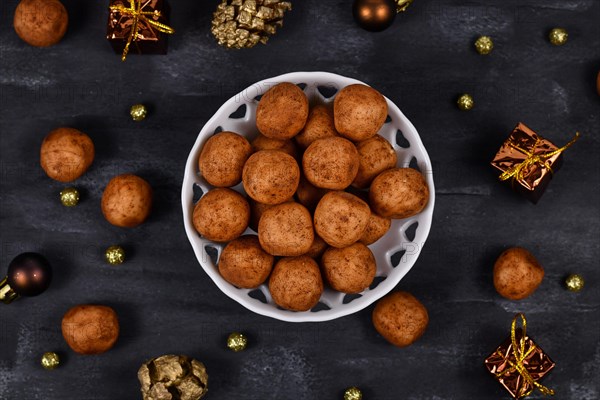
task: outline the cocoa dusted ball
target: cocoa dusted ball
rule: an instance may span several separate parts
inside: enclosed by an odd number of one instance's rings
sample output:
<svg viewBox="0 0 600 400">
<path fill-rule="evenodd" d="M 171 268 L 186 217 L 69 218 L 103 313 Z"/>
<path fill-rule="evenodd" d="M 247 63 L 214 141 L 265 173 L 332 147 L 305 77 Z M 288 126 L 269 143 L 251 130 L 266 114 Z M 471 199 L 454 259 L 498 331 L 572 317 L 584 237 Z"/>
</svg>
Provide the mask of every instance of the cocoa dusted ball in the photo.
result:
<svg viewBox="0 0 600 400">
<path fill-rule="evenodd" d="M 302 161 L 303 171 L 308 181 L 317 187 L 327 189 L 340 190 L 344 189 L 350 185 L 356 177 L 359 167 L 359 155 L 353 143 L 348 140 L 341 137 L 331 137 L 314 141 L 305 151 Z"/>
<path fill-rule="evenodd" d="M 113 347 L 117 340 L 119 335 L 119 324 L 116 312 L 111 307 L 100 305 L 79 305 L 70 309 L 63 317 L 61 326 L 64 339 L 72 350 L 78 353 L 86 355 L 99 354 L 107 351 Z"/>
<path fill-rule="evenodd" d="M 113 225 L 121 227 L 134 227 L 140 225 L 146 220 L 150 213 L 152 205 L 152 189 L 148 182 L 138 176 L 130 174 L 125 174 L 114 177 L 107 185 L 103 193 L 101 205 L 103 214 L 107 221 Z"/>
<path fill-rule="evenodd" d="M 369 195 L 370 205 L 377 214 L 383 217 L 397 219 L 401 219 L 410 217 L 419 213 L 425 208 L 429 200 L 429 190 L 424 177 L 419 171 L 411 168 L 393 168 L 385 171 L 376 177 L 371 184 Z"/>
<path fill-rule="evenodd" d="M 322 238 L 315 234 L 313 242 L 310 247 L 308 251 L 304 255 L 310 257 L 316 260 L 320 260 L 321 257 L 326 250 L 329 246 L 327 244 Z"/>
<path fill-rule="evenodd" d="M 506 250 L 501 254 L 495 263 L 493 273 L 494 286 L 499 294 L 508 299 L 513 300 L 519 300 L 530 296 L 538 288 L 542 281 L 544 276 L 544 269 L 530 252 L 523 248 L 515 247 Z"/>
<path fill-rule="evenodd" d="M 326 250 L 322 257 L 321 264 L 325 279 L 333 289 L 345 293 L 360 293 L 370 286 L 375 276 L 377 267 L 375 259 L 371 251 L 363 244 L 359 242 L 344 248 L 330 248 Z"/>
<path fill-rule="evenodd" d="M 298 202 L 305 206 L 305 207 L 313 212 L 321 198 L 329 191 L 327 189 L 319 188 L 313 185 L 302 175 L 300 178 L 298 186 L 295 195 Z"/>
<path fill-rule="evenodd" d="M 309 251 L 314 239 L 313 225 L 310 213 L 305 207 L 298 203 L 292 202 L 288 202 L 271 207 L 264 212 L 259 222 L 258 230 L 258 234 L 261 246 L 270 254 L 277 256 L 298 256 L 304 254 Z"/>
<path fill-rule="evenodd" d="M 299 133 L 305 125 L 309 114 L 309 105 L 308 100 L 305 94 L 297 85 L 287 82 L 283 82 L 271 88 L 261 97 L 256 112 L 256 124 L 259 131 L 265 136 L 275 139 L 290 139 Z"/>
<path fill-rule="evenodd" d="M 261 134 L 259 134 L 252 142 L 252 148 L 253 152 L 257 152 L 263 150 L 276 150 L 281 151 L 291 156 L 295 159 L 298 157 L 297 147 L 293 140 L 285 140 L 269 138 Z"/>
<path fill-rule="evenodd" d="M 274 257 L 263 250 L 257 236 L 253 235 L 246 235 L 238 238 L 229 243 L 223 250 L 219 259 L 218 268 L 221 275 L 226 281 L 240 288 L 255 288 L 262 284 L 268 277 L 274 264 Z"/>
<path fill-rule="evenodd" d="M 301 148 L 306 149 L 316 140 L 328 137 L 340 136 L 335 129 L 332 110 L 328 106 L 322 105 L 316 105 L 310 110 L 307 122 L 303 130 L 295 138 L 296 142 L 300 145 Z"/>
<path fill-rule="evenodd" d="M 274 302 L 281 307 L 293 311 L 306 311 L 316 306 L 323 291 L 323 283 L 318 264 L 312 258 L 305 256 L 298 257 L 289 257 L 283 258 L 275 265 L 269 281 L 269 289 Z"/>
<path fill-rule="evenodd" d="M 283 152 L 275 150 L 263 150 L 253 154 L 247 161 L 243 169 L 243 185 L 247 195 L 256 201 L 265 204 L 279 204 L 291 198 L 297 189 L 300 177 L 300 169 L 295 159 L 291 156 Z"/>
<path fill-rule="evenodd" d="M 202 175 L 208 183 L 216 187 L 229 187 L 234 186 L 241 182 L 242 176 L 242 171 L 245 163 L 252 152 L 250 144 L 245 138 L 235 132 L 221 132 L 209 138 L 203 147 L 199 159 L 199 168 Z"/>
<path fill-rule="evenodd" d="M 41 47 L 51 46 L 57 43 L 62 39 L 66 32 L 68 24 L 68 12 L 59 0 L 21 0 L 16 9 L 13 22 L 15 31 L 21 39 L 32 46 Z"/>
<path fill-rule="evenodd" d="M 401 347 L 405 347 L 410 345 L 419 339 L 424 333 L 428 325 L 429 319 L 427 310 L 421 302 L 408 292 L 398 291 L 390 294 L 378 301 L 373 311 L 372 317 L 372 321 L 375 328 L 387 341 L 396 346 Z"/>
<path fill-rule="evenodd" d="M 93 142 L 88 135 L 76 129 L 68 127 L 60 127 L 50 132 L 43 140 L 40 151 L 40 163 L 42 168 L 50 178 L 62 182 L 69 182 L 78 178 L 84 174 L 93 162 L 95 155 L 95 150 Z"/>
<path fill-rule="evenodd" d="M 211 190 L 202 197 L 195 206 L 193 214 L 193 223 L 196 230 L 204 237 L 209 240 L 217 242 L 227 242 L 235 239 L 242 235 L 248 226 L 250 217 L 250 207 L 247 201 L 240 193 L 228 188 L 216 188 Z"/>
<path fill-rule="evenodd" d="M 352 141 L 362 141 L 374 136 L 384 124 L 388 114 L 387 102 L 381 93 L 371 87 L 361 84 L 354 84 L 344 87 L 336 96 L 334 102 L 334 120 L 336 130 L 343 136 Z"/>
<path fill-rule="evenodd" d="M 317 206 L 314 215 L 314 224 L 316 233 L 330 246 L 341 248 L 348 246 L 358 241 L 362 236 L 369 222 L 370 210 L 369 205 L 359 198 L 349 193 L 338 191 L 333 191 L 326 194 L 321 200 Z"/>
<path fill-rule="evenodd" d="M 379 135 L 373 137 L 356 144 L 357 151 L 359 156 L 359 166 L 357 174 L 352 184 L 354 187 L 362 189 L 368 188 L 377 175 L 388 169 L 395 167 L 397 162 L 397 155 L 392 146 L 389 142 Z"/>
<path fill-rule="evenodd" d="M 389 230 L 391 226 L 391 219 L 382 217 L 378 215 L 372 210 L 371 211 L 368 224 L 363 234 L 359 241 L 366 245 L 369 245 L 374 243 L 385 235 Z"/>
</svg>

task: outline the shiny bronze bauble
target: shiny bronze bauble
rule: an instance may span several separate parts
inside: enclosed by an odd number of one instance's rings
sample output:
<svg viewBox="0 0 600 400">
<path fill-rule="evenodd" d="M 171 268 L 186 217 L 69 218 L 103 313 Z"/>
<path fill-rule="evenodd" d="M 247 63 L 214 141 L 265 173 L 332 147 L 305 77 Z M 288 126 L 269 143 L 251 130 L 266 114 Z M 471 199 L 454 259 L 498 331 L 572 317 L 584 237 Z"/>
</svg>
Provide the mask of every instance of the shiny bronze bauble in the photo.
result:
<svg viewBox="0 0 600 400">
<path fill-rule="evenodd" d="M 368 31 L 377 32 L 387 29 L 393 22 L 396 15 L 396 5 L 393 0 L 355 0 L 353 6 L 353 15 L 356 22 L 359 26 Z"/>
<path fill-rule="evenodd" d="M 9 285 L 18 295 L 25 296 L 37 296 L 46 290 L 50 284 L 52 277 L 52 270 L 48 261 L 41 255 L 37 253 L 28 252 L 19 255 L 13 259 L 8 268 L 7 277 L 7 281 Z"/>
</svg>

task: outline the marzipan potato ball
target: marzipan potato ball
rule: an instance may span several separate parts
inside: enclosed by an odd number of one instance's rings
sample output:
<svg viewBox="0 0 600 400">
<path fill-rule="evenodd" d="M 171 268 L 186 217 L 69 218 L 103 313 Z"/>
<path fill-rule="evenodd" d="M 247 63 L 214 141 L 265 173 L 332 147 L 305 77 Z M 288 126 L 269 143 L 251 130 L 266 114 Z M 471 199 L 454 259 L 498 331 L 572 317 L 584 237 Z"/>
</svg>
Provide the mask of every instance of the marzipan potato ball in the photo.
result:
<svg viewBox="0 0 600 400">
<path fill-rule="evenodd" d="M 353 141 L 362 141 L 374 136 L 384 124 L 388 114 L 388 109 L 386 100 L 379 92 L 368 86 L 359 84 L 355 84 L 344 87 L 336 96 L 334 102 L 334 120 L 336 130 L 343 136 Z"/>
<path fill-rule="evenodd" d="M 338 191 L 333 191 L 326 194 L 321 200 L 317 206 L 314 215 L 314 224 L 316 233 L 330 246 L 341 248 L 348 246 L 358 241 L 362 236 L 369 222 L 371 212 L 368 204 L 356 196 L 349 193 Z"/>
<path fill-rule="evenodd" d="M 63 317 L 61 326 L 64 339 L 72 350 L 78 353 L 86 355 L 97 354 L 105 352 L 113 347 L 117 340 L 119 335 L 119 324 L 116 312 L 111 307 L 100 305 L 79 305 L 70 309 Z"/>
<path fill-rule="evenodd" d="M 300 169 L 295 159 L 289 155 L 283 152 L 275 150 L 263 150 L 251 155 L 247 161 L 243 169 L 243 185 L 246 192 L 251 198 L 261 203 L 268 204 L 279 204 L 287 200 L 293 196 L 298 186 L 300 175 Z"/>
<path fill-rule="evenodd" d="M 372 321 L 375 328 L 387 341 L 396 346 L 401 347 L 405 347 L 410 345 L 420 338 L 426 330 L 429 320 L 427 309 L 412 295 L 406 292 L 398 291 L 390 294 L 379 300 L 374 309 L 372 316 Z"/>
<path fill-rule="evenodd" d="M 250 207 L 246 199 L 240 193 L 228 188 L 216 188 L 211 190 L 202 197 L 195 206 L 193 214 L 193 223 L 196 230 L 204 237 L 209 240 L 217 242 L 227 242 L 235 239 L 242 235 L 248 226 L 250 215 Z"/>
<path fill-rule="evenodd" d="M 284 140 L 269 138 L 261 134 L 257 134 L 259 135 L 252 141 L 252 148 L 253 152 L 257 152 L 263 150 L 278 150 L 283 152 L 293 157 L 295 160 L 298 156 L 296 145 L 292 140 Z"/>
<path fill-rule="evenodd" d="M 114 177 L 107 185 L 103 193 L 101 204 L 103 214 L 107 221 L 113 225 L 121 227 L 134 227 L 139 225 L 145 221 L 150 213 L 152 205 L 152 188 L 145 180 L 135 175 L 129 174 L 125 174 Z"/>
<path fill-rule="evenodd" d="M 313 242 L 310 247 L 308 251 L 304 254 L 303 255 L 310 257 L 316 260 L 319 260 L 325 251 L 328 247 L 327 243 L 321 238 L 317 235 L 315 233 Z"/>
<path fill-rule="evenodd" d="M 321 199 L 329 190 L 321 188 L 316 187 L 309 182 L 303 175 L 301 175 L 298 187 L 296 193 L 296 197 L 299 203 L 303 205 L 311 211 L 314 211 L 318 203 Z"/>
<path fill-rule="evenodd" d="M 520 300 L 530 296 L 538 288 L 542 281 L 544 276 L 544 269 L 530 252 L 523 248 L 515 247 L 506 250 L 501 254 L 495 263 L 493 273 L 494 286 L 499 294 L 508 299 L 515 300 Z"/>
<path fill-rule="evenodd" d="M 358 173 L 359 165 L 359 155 L 353 143 L 348 140 L 341 137 L 331 137 L 314 141 L 306 150 L 302 158 L 303 171 L 308 181 L 317 187 L 326 189 L 341 190 L 349 186 L 353 181 Z"/>
<path fill-rule="evenodd" d="M 258 231 L 260 243 L 263 249 L 269 253 L 276 256 L 298 256 L 304 254 L 309 251 L 314 239 L 313 225 L 310 213 L 305 207 L 298 203 L 293 202 L 289 202 L 274 206 L 264 211 L 259 222 Z"/>
<path fill-rule="evenodd" d="M 242 172 L 245 162 L 252 153 L 252 148 L 249 142 L 243 137 L 235 133 L 234 132 L 221 132 L 209 138 L 203 146 L 199 159 L 199 165 L 200 173 L 208 183 L 216 187 L 229 187 L 234 186 L 241 182 L 242 178 Z"/>
<path fill-rule="evenodd" d="M 21 39 L 32 46 L 41 47 L 51 46 L 57 43 L 62 39 L 66 32 L 68 24 L 68 12 L 59 0 L 21 0 L 16 9 L 13 22 L 15 31 Z"/>
<path fill-rule="evenodd" d="M 310 110 L 307 122 L 303 130 L 295 138 L 296 142 L 300 145 L 301 148 L 305 149 L 316 140 L 328 137 L 340 136 L 335 129 L 332 110 L 328 107 L 324 105 L 316 105 Z"/>
<path fill-rule="evenodd" d="M 259 131 L 265 136 L 276 139 L 290 139 L 299 133 L 305 125 L 309 114 L 309 105 L 308 100 L 304 92 L 295 84 L 285 82 L 277 85 L 268 90 L 260 99 L 256 112 L 256 124 Z"/>
<path fill-rule="evenodd" d="M 291 257 L 282 258 L 275 266 L 269 280 L 269 289 L 274 302 L 281 307 L 293 311 L 305 311 L 309 310 L 318 304 L 321 295 L 323 291 L 323 283 L 318 264 L 312 258 L 305 256 Z"/>
<path fill-rule="evenodd" d="M 385 170 L 396 167 L 397 155 L 390 143 L 381 136 L 378 135 L 355 144 L 359 155 L 359 166 L 357 174 L 352 184 L 354 186 L 361 189 L 368 188 L 375 177 Z"/>
<path fill-rule="evenodd" d="M 274 261 L 274 257 L 263 250 L 257 236 L 253 235 L 246 235 L 238 238 L 229 243 L 223 250 L 219 260 L 218 267 L 220 274 L 226 281 L 239 288 L 255 288 L 265 282 L 271 272 Z"/>
<path fill-rule="evenodd" d="M 49 133 L 44 139 L 41 146 L 40 155 L 40 163 L 42 168 L 50 178 L 62 182 L 69 182 L 78 178 L 84 174 L 93 162 L 95 155 L 94 144 L 88 135 L 76 129 L 67 127 L 60 127 Z"/>
<path fill-rule="evenodd" d="M 418 214 L 424 209 L 428 202 L 429 198 L 429 192 L 427 184 L 422 174 L 417 170 L 410 168 L 393 168 L 385 171 L 376 177 L 371 184 L 369 195 L 371 208 L 378 214 L 383 217 L 397 219 L 406 218 Z"/>
<path fill-rule="evenodd" d="M 391 226 L 391 219 L 382 217 L 378 215 L 371 210 L 368 224 L 363 234 L 359 240 L 362 244 L 369 245 L 374 243 L 386 234 L 389 230 Z"/>
<path fill-rule="evenodd" d="M 345 293 L 360 293 L 370 286 L 376 274 L 376 261 L 371 251 L 363 244 L 359 242 L 344 248 L 330 248 L 326 250 L 322 257 L 321 264 L 325 279 L 333 289 Z"/>
</svg>

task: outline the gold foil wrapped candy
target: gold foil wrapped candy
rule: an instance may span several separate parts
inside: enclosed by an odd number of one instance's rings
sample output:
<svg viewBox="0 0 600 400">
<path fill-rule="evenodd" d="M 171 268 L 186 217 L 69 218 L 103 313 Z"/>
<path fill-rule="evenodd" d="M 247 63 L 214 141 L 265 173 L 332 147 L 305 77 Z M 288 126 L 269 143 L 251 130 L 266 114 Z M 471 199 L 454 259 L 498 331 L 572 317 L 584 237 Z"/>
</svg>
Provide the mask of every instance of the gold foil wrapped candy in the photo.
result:
<svg viewBox="0 0 600 400">
<path fill-rule="evenodd" d="M 164 355 L 153 359 L 143 364 L 138 371 L 138 378 L 140 382 L 142 395 L 144 400 L 198 400 L 205 396 L 207 390 L 208 376 L 204 365 L 200 362 L 187 356 L 179 355 Z"/>
<path fill-rule="evenodd" d="M 213 15 L 211 32 L 217 40 L 219 45 L 237 49 L 253 47 L 260 42 L 266 44 L 269 37 L 275 34 L 277 28 L 282 26 L 285 12 L 293 8 L 290 2 L 278 0 L 222 0 Z"/>
</svg>

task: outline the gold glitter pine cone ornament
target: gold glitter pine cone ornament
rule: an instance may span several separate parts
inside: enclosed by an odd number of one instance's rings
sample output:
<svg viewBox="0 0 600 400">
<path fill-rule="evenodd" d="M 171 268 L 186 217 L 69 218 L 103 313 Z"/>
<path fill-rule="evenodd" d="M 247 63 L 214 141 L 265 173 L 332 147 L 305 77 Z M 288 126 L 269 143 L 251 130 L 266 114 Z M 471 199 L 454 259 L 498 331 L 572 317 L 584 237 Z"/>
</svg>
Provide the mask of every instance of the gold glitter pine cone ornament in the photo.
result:
<svg viewBox="0 0 600 400">
<path fill-rule="evenodd" d="M 219 45 L 232 49 L 251 48 L 260 43 L 266 44 L 270 36 L 274 35 L 278 27 L 283 26 L 283 19 L 285 12 L 292 9 L 292 2 L 277 0 L 222 0 L 213 15 L 211 32 L 217 40 Z"/>
<path fill-rule="evenodd" d="M 199 400 L 207 393 L 208 375 L 204 364 L 192 358 L 182 355 L 165 355 L 152 359 L 142 365 L 138 372 L 138 378 L 140 382 L 142 395 L 144 400 Z"/>
</svg>

